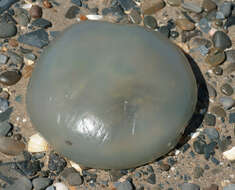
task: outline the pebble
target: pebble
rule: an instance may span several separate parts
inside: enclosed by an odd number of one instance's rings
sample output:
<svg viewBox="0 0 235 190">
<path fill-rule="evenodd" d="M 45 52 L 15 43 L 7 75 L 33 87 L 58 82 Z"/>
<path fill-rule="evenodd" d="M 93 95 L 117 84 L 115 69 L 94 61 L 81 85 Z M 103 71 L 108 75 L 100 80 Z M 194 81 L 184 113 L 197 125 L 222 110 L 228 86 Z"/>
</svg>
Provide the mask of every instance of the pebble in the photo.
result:
<svg viewBox="0 0 235 190">
<path fill-rule="evenodd" d="M 203 176 L 204 170 L 203 168 L 196 166 L 198 167 L 195 167 L 193 172 L 194 178 L 198 179 L 199 178 Z"/>
<path fill-rule="evenodd" d="M 34 188 L 34 190 L 43 190 L 48 187 L 48 186 L 52 184 L 52 180 L 48 178 L 39 177 L 34 179 L 33 179 L 32 183 Z"/>
<path fill-rule="evenodd" d="M 0 122 L 0 136 L 7 136 L 7 135 L 12 129 L 12 127 L 8 121 L 3 121 L 5 122 Z"/>
<path fill-rule="evenodd" d="M 231 112 L 230 114 L 229 112 L 229 122 L 230 124 L 234 124 L 235 122 L 235 112 Z"/>
<path fill-rule="evenodd" d="M 199 27 L 201 30 L 202 31 L 205 33 L 208 33 L 211 29 L 210 25 L 207 19 L 206 18 L 202 18 L 201 20 L 200 18 L 199 24 L 198 22 Z"/>
<path fill-rule="evenodd" d="M 145 16 L 143 22 L 145 27 L 146 27 L 150 29 L 156 29 L 157 27 L 157 22 L 155 18 L 151 16 Z"/>
<path fill-rule="evenodd" d="M 204 156 L 207 161 L 209 159 L 211 155 L 214 155 L 215 151 L 214 152 L 215 147 L 216 149 L 217 143 L 213 141 L 210 143 L 205 145 L 204 148 Z"/>
<path fill-rule="evenodd" d="M 233 49 L 231 50 L 229 50 L 225 51 L 226 57 L 226 61 L 232 63 L 234 63 L 235 61 L 235 50 Z"/>
<path fill-rule="evenodd" d="M 5 11 L 9 9 L 12 5 L 18 1 L 19 0 L 3 0 L 5 1 L 0 1 L 0 14 L 1 14 Z"/>
<path fill-rule="evenodd" d="M 24 149 L 25 147 L 24 143 L 20 142 L 10 138 L 6 137 L 0 137 L 0 152 L 1 152 L 7 155 L 17 155 L 21 153 Z"/>
<path fill-rule="evenodd" d="M 71 0 L 71 4 L 72 3 L 78 6 L 79 7 L 83 6 L 82 5 L 82 4 L 81 0 Z"/>
<path fill-rule="evenodd" d="M 132 0 L 117 0 L 120 5 L 123 9 L 124 11 L 128 11 L 136 6 L 135 2 Z"/>
<path fill-rule="evenodd" d="M 11 23 L 5 23 L 1 22 L 0 25 L 0 38 L 7 38 L 15 36 L 17 33 L 17 28 L 15 24 Z"/>
<path fill-rule="evenodd" d="M 5 112 L 1 113 L 0 114 L 0 122 L 1 122 L 9 120 L 10 116 L 13 111 L 13 107 L 9 107 Z"/>
<path fill-rule="evenodd" d="M 205 113 L 204 121 L 205 125 L 210 126 L 215 126 L 216 122 L 216 117 L 212 114 L 207 113 L 206 115 Z"/>
<path fill-rule="evenodd" d="M 226 117 L 226 113 L 224 109 L 219 106 L 212 106 L 210 111 L 212 112 L 210 113 L 217 115 L 219 117 Z"/>
<path fill-rule="evenodd" d="M 221 31 L 216 31 L 212 37 L 213 44 L 215 48 L 217 48 L 221 50 L 226 50 L 224 49 L 229 48 L 233 45 L 232 44 L 231 40 L 227 34 Z"/>
<path fill-rule="evenodd" d="M 227 110 L 231 108 L 235 105 L 235 100 L 233 98 L 229 97 L 220 97 L 219 100 L 220 104 L 222 105 L 225 110 Z"/>
<path fill-rule="evenodd" d="M 199 154 L 204 154 L 204 148 L 206 145 L 206 143 L 198 139 L 197 140 L 193 142 L 193 147 L 195 152 Z"/>
<path fill-rule="evenodd" d="M 43 28 L 45 28 L 45 29 L 49 27 L 52 27 L 52 23 L 49 21 L 43 18 L 39 18 L 37 19 L 32 22 L 32 26 Z"/>
<path fill-rule="evenodd" d="M 148 183 L 152 184 L 156 184 L 156 175 L 154 173 L 150 175 L 146 180 Z"/>
<path fill-rule="evenodd" d="M 189 45 L 191 49 L 197 48 L 201 46 L 207 46 L 205 47 L 210 48 L 212 44 L 210 41 L 204 38 L 198 37 L 193 38 L 191 41 L 190 39 Z"/>
<path fill-rule="evenodd" d="M 38 18 L 42 17 L 43 12 L 41 7 L 37 5 L 33 5 L 29 11 L 31 17 L 35 19 Z"/>
<path fill-rule="evenodd" d="M 167 0 L 167 3 L 171 6 L 180 6 L 182 1 L 180 0 Z"/>
<path fill-rule="evenodd" d="M 132 9 L 129 15 L 129 18 L 132 23 L 136 24 L 140 24 L 142 20 L 141 16 L 139 12 L 137 10 L 133 9 L 133 11 Z"/>
<path fill-rule="evenodd" d="M 15 84 L 21 79 L 21 75 L 20 72 L 16 71 L 6 71 L 1 74 L 0 75 L 0 82 L 1 84 L 10 86 Z"/>
<path fill-rule="evenodd" d="M 221 137 L 221 138 L 218 142 L 218 147 L 222 153 L 223 152 L 226 151 L 229 145 L 231 145 L 232 141 L 231 140 L 231 136 L 223 137 L 225 136 Z"/>
<path fill-rule="evenodd" d="M 211 0 L 203 0 L 202 4 L 202 8 L 203 8 L 205 12 L 210 12 L 216 9 L 217 7 L 216 3 L 215 3 Z"/>
<path fill-rule="evenodd" d="M 64 167 L 65 168 L 67 164 L 63 157 L 61 157 L 57 154 L 55 153 L 50 153 L 49 158 L 48 167 L 51 171 L 55 171 L 58 174 L 63 171 Z"/>
<path fill-rule="evenodd" d="M 224 28 L 227 29 L 235 24 L 235 16 L 230 16 L 226 21 L 224 25 Z"/>
<path fill-rule="evenodd" d="M 181 30 L 186 31 L 190 31 L 195 29 L 195 24 L 191 22 L 187 19 L 177 19 L 176 22 L 176 24 Z"/>
<path fill-rule="evenodd" d="M 73 168 L 65 168 L 61 173 L 60 175 L 63 180 L 67 182 L 70 186 L 78 186 L 82 184 L 83 182 L 82 177 L 81 177 L 79 172 L 78 172 Z"/>
<path fill-rule="evenodd" d="M 215 165 L 219 165 L 220 163 L 220 161 L 213 156 L 212 155 L 211 160 Z"/>
<path fill-rule="evenodd" d="M 141 10 L 142 8 L 142 13 L 145 15 L 151 15 L 155 13 L 163 8 L 164 8 L 165 4 L 166 3 L 162 0 L 143 0 Z"/>
<path fill-rule="evenodd" d="M 174 39 L 178 38 L 179 36 L 179 32 L 175 31 L 170 31 L 170 37 Z"/>
<path fill-rule="evenodd" d="M 202 12 L 202 8 L 199 6 L 193 3 L 189 2 L 185 2 L 181 4 L 181 7 L 189 11 L 197 13 L 201 13 Z"/>
<path fill-rule="evenodd" d="M 33 162 L 29 160 L 24 160 L 26 161 L 22 161 L 17 163 L 17 167 L 25 174 L 23 175 L 29 176 L 33 176 L 37 174 L 37 172 L 41 170 L 40 163 L 39 161 L 33 161 Z"/>
<path fill-rule="evenodd" d="M 56 190 L 69 190 L 65 184 L 61 183 L 55 183 L 54 186 Z"/>
<path fill-rule="evenodd" d="M 210 51 L 210 52 L 207 56 L 205 60 L 205 62 L 209 64 L 214 67 L 224 62 L 224 61 L 226 57 L 225 58 L 225 53 L 219 49 L 217 48 L 212 48 Z"/>
<path fill-rule="evenodd" d="M 231 161 L 234 161 L 235 159 L 235 147 L 233 146 L 232 148 L 224 152 L 223 151 L 223 156 L 227 159 Z"/>
<path fill-rule="evenodd" d="M 202 45 L 203 46 L 199 46 L 198 49 L 201 55 L 206 56 L 209 52 L 209 50 L 206 46 Z"/>
<path fill-rule="evenodd" d="M 215 75 L 220 76 L 223 74 L 223 69 L 219 66 L 217 66 L 212 69 L 212 70 Z"/>
<path fill-rule="evenodd" d="M 54 186 L 52 185 L 48 187 L 44 190 L 56 190 Z"/>
<path fill-rule="evenodd" d="M 170 34 L 170 30 L 169 30 L 168 26 L 162 26 L 157 30 L 166 37 L 169 38 Z"/>
<path fill-rule="evenodd" d="M 181 185 L 181 190 L 200 190 L 200 186 L 199 186 L 195 184 L 189 183 L 185 183 Z"/>
<path fill-rule="evenodd" d="M 7 52 L 10 58 L 10 61 L 14 64 L 18 65 L 20 68 L 22 66 L 24 59 L 23 61 L 23 57 L 14 52 L 10 50 L 7 51 L 9 52 Z"/>
<path fill-rule="evenodd" d="M 43 6 L 46 8 L 52 8 L 53 7 L 52 4 L 53 3 L 51 3 L 47 0 L 43 0 Z"/>
<path fill-rule="evenodd" d="M 235 184 L 230 184 L 226 186 L 222 189 L 225 190 L 234 190 L 235 188 Z"/>
<path fill-rule="evenodd" d="M 232 3 L 230 2 L 223 2 L 220 6 L 219 4 L 218 11 L 218 12 L 222 13 L 223 17 L 226 18 L 230 16 L 232 9 Z"/>
<path fill-rule="evenodd" d="M 8 56 L 4 55 L 5 54 L 0 54 L 0 65 L 2 65 L 6 64 L 8 60 Z"/>
<path fill-rule="evenodd" d="M 211 184 L 210 186 L 204 189 L 205 190 L 219 190 L 219 189 L 218 185 L 214 184 Z"/>
<path fill-rule="evenodd" d="M 117 190 L 133 190 L 133 186 L 132 185 L 129 181 L 125 181 L 121 183 L 117 186 Z"/>
<path fill-rule="evenodd" d="M 231 96 L 233 93 L 233 89 L 230 84 L 226 83 L 224 84 L 220 87 L 221 92 L 225 95 L 227 96 Z"/>
<path fill-rule="evenodd" d="M 26 10 L 21 8 L 17 8 L 15 11 L 15 16 L 18 24 L 22 26 L 27 26 L 29 24 L 30 20 L 30 16 Z"/>
<path fill-rule="evenodd" d="M 32 188 L 32 184 L 30 180 L 25 177 L 22 177 L 20 178 L 16 180 L 15 180 L 13 184 L 8 186 L 5 188 L 3 189 L 6 190 L 31 190 Z"/>
<path fill-rule="evenodd" d="M 18 41 L 21 43 L 25 44 L 39 48 L 42 48 L 48 45 L 49 41 L 48 34 L 44 29 L 38 29 L 38 30 L 24 34 L 19 36 Z"/>
<path fill-rule="evenodd" d="M 24 56 L 25 58 L 31 60 L 31 61 L 35 61 L 37 58 L 37 56 L 35 54 L 31 53 L 26 53 Z"/>
<path fill-rule="evenodd" d="M 159 162 L 159 166 L 162 171 L 169 171 L 170 169 L 170 165 L 168 164 L 163 162 Z"/>
<path fill-rule="evenodd" d="M 219 134 L 216 128 L 205 128 L 205 130 L 204 131 L 208 138 L 212 141 L 218 142 L 219 138 Z"/>
<path fill-rule="evenodd" d="M 8 44 L 12 47 L 18 47 L 18 41 L 15 39 L 9 39 L 9 40 Z"/>
<path fill-rule="evenodd" d="M 67 11 L 65 14 L 65 17 L 68 19 L 72 19 L 76 18 L 77 14 L 81 11 L 80 10 L 77 6 L 71 6 Z"/>
</svg>

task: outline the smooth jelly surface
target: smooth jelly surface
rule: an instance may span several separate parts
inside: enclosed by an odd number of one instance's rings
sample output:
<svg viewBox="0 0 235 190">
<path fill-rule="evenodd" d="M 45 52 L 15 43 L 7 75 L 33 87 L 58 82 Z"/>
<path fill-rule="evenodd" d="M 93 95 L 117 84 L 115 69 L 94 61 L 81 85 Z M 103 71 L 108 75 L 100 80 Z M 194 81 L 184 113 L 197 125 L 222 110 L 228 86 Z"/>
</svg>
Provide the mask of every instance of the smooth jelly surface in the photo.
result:
<svg viewBox="0 0 235 190">
<path fill-rule="evenodd" d="M 58 152 L 81 165 L 94 168 L 106 168 L 119 169 L 135 167 L 153 160 L 165 154 L 175 146 L 188 123 L 194 111 L 197 98 L 197 92 L 196 81 L 188 61 L 179 49 L 159 33 L 154 31 L 148 31 L 140 26 L 111 24 L 106 22 L 85 21 L 79 24 L 74 25 L 68 29 L 53 42 L 44 52 L 41 56 L 32 75 L 27 94 L 27 107 L 32 122 L 36 128 Z"/>
</svg>

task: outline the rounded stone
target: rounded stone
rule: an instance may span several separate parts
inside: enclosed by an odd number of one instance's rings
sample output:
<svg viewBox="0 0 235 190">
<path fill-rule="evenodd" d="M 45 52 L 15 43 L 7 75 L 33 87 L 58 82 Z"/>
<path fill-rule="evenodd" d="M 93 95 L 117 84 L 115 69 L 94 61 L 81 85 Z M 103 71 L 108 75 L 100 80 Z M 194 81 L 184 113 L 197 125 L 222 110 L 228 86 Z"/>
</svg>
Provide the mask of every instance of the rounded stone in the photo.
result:
<svg viewBox="0 0 235 190">
<path fill-rule="evenodd" d="M 42 8 L 41 7 L 37 5 L 33 5 L 29 11 L 30 14 L 32 18 L 38 18 L 42 17 L 43 11 L 42 13 Z"/>
<path fill-rule="evenodd" d="M 13 71 L 13 70 L 11 71 L 6 71 L 1 74 L 0 75 L 0 83 L 4 85 L 8 85 L 8 86 L 16 84 L 21 78 L 21 74 L 17 71 Z"/>
<path fill-rule="evenodd" d="M 152 16 L 145 16 L 143 22 L 145 27 L 149 28 L 150 29 L 156 29 L 157 27 L 157 23 L 156 19 Z"/>
<path fill-rule="evenodd" d="M 86 167 L 119 169 L 135 167 L 151 161 L 165 154 L 176 145 L 194 111 L 197 98 L 197 88 L 195 79 L 188 61 L 182 52 L 177 47 L 158 32 L 148 30 L 139 26 L 114 24 L 102 22 L 85 21 L 68 29 L 50 45 L 41 56 L 30 81 L 26 98 L 28 111 L 32 122 L 35 126 L 56 150 L 72 160 Z"/>
<path fill-rule="evenodd" d="M 222 93 L 228 96 L 231 96 L 233 93 L 233 89 L 230 84 L 226 83 L 222 85 L 220 89 Z"/>
<path fill-rule="evenodd" d="M 5 23 L 0 23 L 0 38 L 7 38 L 15 36 L 17 33 L 17 28 L 15 24 L 11 23 L 7 23 L 3 22 Z"/>
</svg>

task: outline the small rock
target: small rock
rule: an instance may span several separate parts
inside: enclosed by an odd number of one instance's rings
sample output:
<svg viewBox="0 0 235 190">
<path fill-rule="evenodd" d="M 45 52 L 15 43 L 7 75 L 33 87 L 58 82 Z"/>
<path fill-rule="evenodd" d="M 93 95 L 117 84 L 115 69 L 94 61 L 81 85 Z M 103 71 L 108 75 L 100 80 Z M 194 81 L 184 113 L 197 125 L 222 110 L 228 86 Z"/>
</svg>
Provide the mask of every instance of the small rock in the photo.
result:
<svg viewBox="0 0 235 190">
<path fill-rule="evenodd" d="M 45 28 L 45 29 L 49 27 L 52 27 L 52 23 L 49 21 L 43 18 L 39 18 L 37 19 L 32 22 L 32 26 L 43 28 Z"/>
<path fill-rule="evenodd" d="M 4 122 L 0 122 L 0 136 L 6 136 L 9 132 L 10 130 L 11 132 L 12 127 L 9 122 L 5 121 Z"/>
<path fill-rule="evenodd" d="M 224 152 L 223 151 L 223 156 L 227 159 L 231 161 L 234 161 L 235 159 L 235 147 L 232 147 L 232 148 Z"/>
<path fill-rule="evenodd" d="M 124 11 L 128 11 L 133 8 L 134 8 L 136 4 L 135 3 L 133 0 L 117 0 L 120 5 L 123 9 Z"/>
<path fill-rule="evenodd" d="M 201 18 L 198 24 L 199 24 L 199 27 L 201 30 L 202 31 L 205 33 L 208 33 L 211 29 L 210 25 L 207 19 L 206 18 L 202 18 L 202 20 Z"/>
<path fill-rule="evenodd" d="M 179 36 L 179 32 L 175 31 L 170 31 L 170 37 L 174 39 L 178 38 Z"/>
<path fill-rule="evenodd" d="M 235 123 L 235 112 L 231 112 L 230 114 L 229 112 L 229 123 L 231 123 L 231 124 Z"/>
<path fill-rule="evenodd" d="M 15 24 L 11 23 L 0 23 L 0 38 L 7 38 L 15 36 L 17 33 L 17 28 Z"/>
<path fill-rule="evenodd" d="M 54 171 L 59 174 L 66 166 L 67 164 L 65 160 L 57 154 L 55 153 L 51 153 L 49 156 L 48 168 L 52 171 Z"/>
<path fill-rule="evenodd" d="M 56 190 L 69 190 L 67 186 L 65 184 L 61 183 L 55 183 L 54 186 Z"/>
<path fill-rule="evenodd" d="M 20 36 L 19 35 L 18 41 L 21 43 L 36 47 L 41 48 L 42 48 L 48 45 L 49 41 L 48 34 L 44 29 L 38 29 L 38 30 L 24 34 Z"/>
<path fill-rule="evenodd" d="M 26 161 L 22 161 L 17 163 L 17 167 L 25 174 L 23 175 L 29 176 L 33 176 L 37 174 L 37 172 L 41 170 L 40 163 L 39 161 L 35 161 L 33 162 L 29 160 L 24 160 Z"/>
<path fill-rule="evenodd" d="M 180 6 L 182 1 L 180 0 L 167 0 L 167 3 L 171 6 Z"/>
<path fill-rule="evenodd" d="M 15 10 L 15 14 L 16 18 L 18 24 L 22 26 L 27 26 L 29 24 L 30 20 L 30 16 L 26 10 L 22 8 L 18 8 Z"/>
<path fill-rule="evenodd" d="M 133 190 L 133 186 L 132 185 L 129 181 L 125 181 L 121 183 L 117 186 L 117 190 Z"/>
<path fill-rule="evenodd" d="M 207 161 L 210 157 L 211 156 L 215 154 L 214 148 L 215 149 L 217 145 L 217 143 L 213 141 L 210 143 L 205 145 L 204 148 L 204 156 Z"/>
<path fill-rule="evenodd" d="M 176 22 L 176 24 L 181 30 L 186 31 L 190 31 L 194 29 L 195 28 L 195 24 L 191 22 L 187 19 L 177 19 Z"/>
<path fill-rule="evenodd" d="M 206 128 L 204 131 L 208 138 L 212 141 L 218 142 L 219 138 L 219 134 L 217 130 L 215 129 L 217 128 Z"/>
<path fill-rule="evenodd" d="M 162 171 L 169 171 L 170 169 L 170 165 L 166 163 L 161 162 L 160 161 L 159 166 Z"/>
<path fill-rule="evenodd" d="M 212 39 L 214 46 L 215 47 L 221 50 L 223 50 L 227 48 L 230 48 L 232 45 L 232 43 L 228 35 L 225 33 L 221 31 L 216 31 L 213 36 Z"/>
<path fill-rule="evenodd" d="M 212 112 L 210 113 L 217 115 L 219 117 L 226 117 L 226 113 L 224 109 L 219 106 L 212 106 L 210 111 Z"/>
<path fill-rule="evenodd" d="M 2 0 L 4 1 L 0 1 L 0 14 L 1 14 L 8 9 L 15 3 L 19 1 L 20 0 Z"/>
<path fill-rule="evenodd" d="M 23 57 L 14 52 L 10 50 L 8 50 L 8 54 L 10 58 L 10 61 L 14 64 L 19 65 L 19 67 L 21 67 L 23 63 Z"/>
<path fill-rule="evenodd" d="M 199 154 L 204 154 L 204 148 L 206 145 L 206 143 L 198 139 L 199 140 L 194 141 L 193 144 L 194 151 Z"/>
<path fill-rule="evenodd" d="M 202 4 L 202 8 L 203 8 L 205 12 L 210 12 L 216 9 L 217 7 L 216 3 L 215 3 L 211 0 L 203 0 Z"/>
<path fill-rule="evenodd" d="M 137 10 L 133 9 L 133 11 L 132 9 L 129 15 L 129 19 L 130 19 L 132 23 L 136 24 L 140 24 L 140 23 L 142 20 L 141 16 L 139 12 Z"/>
<path fill-rule="evenodd" d="M 13 107 L 8 108 L 5 112 L 1 113 L 0 114 L 0 122 L 6 121 L 9 120 L 10 116 L 13 111 Z"/>
<path fill-rule="evenodd" d="M 227 83 L 226 83 L 224 84 L 220 87 L 221 92 L 225 95 L 227 96 L 231 96 L 233 93 L 233 88 L 231 87 L 232 86 Z"/>
<path fill-rule="evenodd" d="M 233 50 L 229 50 L 225 51 L 226 57 L 226 61 L 232 63 L 234 63 L 235 61 L 235 50 L 231 49 Z"/>
<path fill-rule="evenodd" d="M 82 5 L 82 4 L 81 0 L 71 0 L 71 4 L 72 3 L 78 6 L 79 7 L 83 6 Z"/>
<path fill-rule="evenodd" d="M 146 180 L 148 183 L 152 184 L 156 184 L 156 177 L 154 173 L 150 175 Z"/>
<path fill-rule="evenodd" d="M 199 13 L 203 12 L 202 11 L 202 8 L 199 6 L 193 3 L 189 2 L 185 2 L 181 4 L 181 7 L 192 12 Z"/>
<path fill-rule="evenodd" d="M 170 30 L 169 30 L 168 26 L 162 26 L 157 30 L 166 37 L 169 38 L 170 34 Z"/>
<path fill-rule="evenodd" d="M 214 70 L 212 70 L 215 75 L 220 76 L 223 74 L 223 69 L 221 67 L 217 66 L 212 69 Z"/>
<path fill-rule="evenodd" d="M 207 46 L 205 47 L 210 48 L 212 44 L 209 40 L 208 40 L 204 38 L 196 37 L 191 40 L 190 41 L 189 45 L 191 49 L 197 48 L 201 46 Z"/>
<path fill-rule="evenodd" d="M 209 50 L 206 46 L 202 45 L 204 46 L 199 46 L 198 49 L 201 54 L 201 55 L 206 56 L 208 54 Z"/>
<path fill-rule="evenodd" d="M 0 152 L 1 152 L 7 155 L 17 155 L 21 153 L 24 149 L 25 147 L 24 143 L 20 142 L 10 138 L 6 137 L 0 137 Z"/>
<path fill-rule="evenodd" d="M 213 114 L 209 114 L 207 113 L 204 118 L 204 121 L 205 125 L 210 126 L 215 126 L 216 122 L 216 118 Z"/>
<path fill-rule="evenodd" d="M 28 59 L 32 61 L 34 61 L 38 58 L 37 57 L 35 54 L 31 53 L 27 53 L 24 55 L 26 59 Z"/>
<path fill-rule="evenodd" d="M 229 145 L 231 145 L 232 141 L 231 140 L 231 136 L 225 137 L 224 136 L 219 140 L 218 145 L 218 146 L 221 152 L 222 152 L 226 151 Z"/>
<path fill-rule="evenodd" d="M 48 187 L 44 190 L 56 190 L 54 186 L 52 185 Z"/>
<path fill-rule="evenodd" d="M 21 78 L 21 74 L 17 71 L 6 71 L 1 74 L 0 75 L 0 82 L 1 84 L 10 86 L 16 84 Z"/>
<path fill-rule="evenodd" d="M 36 18 L 34 19 L 42 17 L 43 11 L 42 13 L 42 8 L 41 7 L 37 5 L 33 5 L 29 11 L 30 14 L 32 18 Z"/>
<path fill-rule="evenodd" d="M 33 179 L 32 184 L 33 182 L 33 186 L 35 190 L 43 190 L 50 185 L 51 185 L 52 181 L 52 180 L 48 178 L 38 177 L 40 178 Z"/>
<path fill-rule="evenodd" d="M 155 18 L 151 16 L 145 16 L 143 22 L 145 27 L 146 27 L 150 29 L 156 29 L 157 27 L 157 22 Z"/>
<path fill-rule="evenodd" d="M 205 190 L 219 190 L 219 189 L 218 185 L 214 184 L 211 184 L 210 186 L 204 189 Z"/>
<path fill-rule="evenodd" d="M 220 6 L 219 4 L 218 11 L 218 12 L 222 13 L 222 14 L 224 17 L 225 18 L 229 17 L 231 13 L 232 9 L 232 3 L 230 2 L 223 2 Z"/>
<path fill-rule="evenodd" d="M 229 97 L 220 97 L 219 100 L 220 104 L 222 105 L 225 110 L 227 110 L 231 108 L 235 105 L 235 100 L 233 98 Z"/>
<path fill-rule="evenodd" d="M 2 54 L 0 54 L 0 65 L 3 65 L 7 63 L 8 59 L 8 57 L 6 55 Z"/>
<path fill-rule="evenodd" d="M 200 187 L 198 185 L 190 183 L 185 183 L 181 185 L 181 190 L 200 190 Z"/>
<path fill-rule="evenodd" d="M 224 62 L 225 58 L 225 53 L 219 49 L 217 48 L 212 48 L 210 51 L 210 52 L 207 56 L 205 60 L 205 62 L 209 64 L 214 67 Z"/>
<path fill-rule="evenodd" d="M 77 186 L 82 184 L 83 182 L 82 177 L 81 179 L 80 173 L 75 170 L 74 168 L 67 168 L 63 170 L 64 171 L 60 173 L 62 174 L 60 174 L 62 179 L 66 181 L 70 186 Z"/>
<path fill-rule="evenodd" d="M 16 180 L 15 180 L 13 184 L 6 187 L 4 190 L 31 190 L 32 188 L 32 184 L 30 180 L 25 177 L 22 177 L 18 179 Z"/>
<path fill-rule="evenodd" d="M 143 0 L 141 8 L 142 9 L 142 13 L 145 15 L 151 15 L 155 13 L 163 8 L 164 8 L 165 4 L 163 0 Z"/>
<path fill-rule="evenodd" d="M 196 166 L 198 167 L 195 167 L 193 172 L 194 178 L 198 179 L 199 178 L 203 176 L 204 170 L 203 168 Z"/>
<path fill-rule="evenodd" d="M 72 19 L 76 18 L 77 14 L 81 11 L 80 10 L 77 6 L 71 6 L 67 11 L 65 15 L 66 18 L 68 19 Z"/>
<path fill-rule="evenodd" d="M 226 21 L 224 25 L 224 28 L 227 29 L 235 24 L 235 16 L 230 16 Z"/>
</svg>

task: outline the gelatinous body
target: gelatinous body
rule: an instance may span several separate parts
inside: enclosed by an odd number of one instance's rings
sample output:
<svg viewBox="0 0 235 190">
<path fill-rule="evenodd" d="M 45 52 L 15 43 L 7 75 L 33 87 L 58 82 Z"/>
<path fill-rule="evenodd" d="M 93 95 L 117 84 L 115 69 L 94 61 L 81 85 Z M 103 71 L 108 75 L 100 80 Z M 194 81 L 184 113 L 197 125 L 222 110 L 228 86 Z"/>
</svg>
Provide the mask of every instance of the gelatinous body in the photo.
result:
<svg viewBox="0 0 235 190">
<path fill-rule="evenodd" d="M 44 51 L 34 71 L 28 88 L 27 99 L 27 106 L 32 122 L 42 135 L 53 145 L 56 150 L 74 161 L 88 167 L 121 169 L 135 167 L 153 160 L 161 156 L 174 147 L 192 115 L 195 107 L 197 96 L 196 82 L 190 66 L 186 59 L 180 50 L 157 32 L 149 31 L 139 26 L 127 25 L 120 25 L 103 22 L 97 22 L 85 21 L 68 29 L 52 44 Z"/>
</svg>

